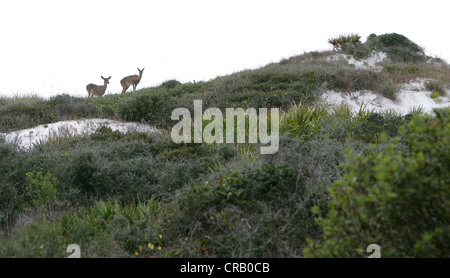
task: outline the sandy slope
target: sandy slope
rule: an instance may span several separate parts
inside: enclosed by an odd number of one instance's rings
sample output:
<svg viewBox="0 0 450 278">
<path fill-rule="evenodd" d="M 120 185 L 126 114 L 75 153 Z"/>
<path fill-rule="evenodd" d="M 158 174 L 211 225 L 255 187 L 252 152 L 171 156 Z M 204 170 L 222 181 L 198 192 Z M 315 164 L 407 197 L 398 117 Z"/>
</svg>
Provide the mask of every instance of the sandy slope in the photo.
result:
<svg viewBox="0 0 450 278">
<path fill-rule="evenodd" d="M 397 96 L 397 100 L 393 101 L 389 99 L 370 91 L 359 91 L 347 93 L 332 91 L 325 91 L 321 97 L 322 103 L 328 104 L 332 107 L 337 105 L 346 104 L 351 108 L 353 112 L 358 112 L 362 104 L 367 109 L 374 112 L 380 112 L 389 110 L 393 110 L 402 114 L 407 114 L 413 109 L 422 108 L 425 113 L 432 113 L 434 108 L 439 108 L 450 107 L 450 92 L 447 92 L 447 96 L 443 96 L 433 99 L 429 96 L 434 92 L 426 91 L 424 83 L 428 80 L 423 78 L 414 80 L 407 84 L 403 84 L 401 89 Z M 373 52 L 371 56 L 364 60 L 357 60 L 350 55 L 338 53 L 327 58 L 328 61 L 340 60 L 344 60 L 358 68 L 380 71 L 381 69 L 380 63 L 384 61 L 387 57 L 386 53 L 378 52 Z"/>
<path fill-rule="evenodd" d="M 358 112 L 362 104 L 369 110 L 375 112 L 380 112 L 389 110 L 393 110 L 404 115 L 408 113 L 413 109 L 422 108 L 425 113 L 432 113 L 434 108 L 439 108 L 450 107 L 450 97 L 446 96 L 440 96 L 437 98 L 433 99 L 429 96 L 433 93 L 424 89 L 424 84 L 427 79 L 417 79 L 408 84 L 403 85 L 400 92 L 397 95 L 397 100 L 393 101 L 387 98 L 369 91 L 359 91 L 348 93 L 332 91 L 325 91 L 321 97 L 322 102 L 330 105 L 331 106 L 339 105 L 343 103 L 348 105 L 352 110 L 354 112 Z"/>
<path fill-rule="evenodd" d="M 87 120 L 66 121 L 62 121 L 45 125 L 42 125 L 27 129 L 12 132 L 7 134 L 3 134 L 7 143 L 17 144 L 19 148 L 28 149 L 32 148 L 35 143 L 47 141 L 50 138 L 61 137 L 90 135 L 96 131 L 96 129 L 102 126 L 108 126 L 114 131 L 118 130 L 123 133 L 134 132 L 141 132 L 146 133 L 159 132 L 148 125 L 136 123 L 129 123 L 116 121 L 105 119 L 85 119 Z"/>
</svg>

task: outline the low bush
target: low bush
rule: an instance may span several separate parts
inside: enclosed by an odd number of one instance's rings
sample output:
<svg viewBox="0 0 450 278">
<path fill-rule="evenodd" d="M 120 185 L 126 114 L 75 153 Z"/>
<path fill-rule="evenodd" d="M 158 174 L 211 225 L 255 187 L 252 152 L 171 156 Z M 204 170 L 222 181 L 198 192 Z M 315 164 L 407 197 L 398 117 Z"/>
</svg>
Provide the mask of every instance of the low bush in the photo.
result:
<svg viewBox="0 0 450 278">
<path fill-rule="evenodd" d="M 396 33 L 389 33 L 391 34 L 387 34 L 376 36 L 377 37 L 372 36 L 373 40 L 371 40 L 372 45 L 373 44 L 378 44 L 384 46 L 382 47 L 391 48 L 402 48 L 414 53 L 419 53 L 423 55 L 424 51 L 424 49 L 404 36 Z"/>
<path fill-rule="evenodd" d="M 182 85 L 182 83 L 178 81 L 173 79 L 174 80 L 168 80 L 162 83 L 161 86 L 164 87 L 168 89 L 172 89 L 180 85 Z"/>
<path fill-rule="evenodd" d="M 306 210 L 298 208 L 295 204 L 301 200 L 291 197 L 291 192 L 304 192 L 305 190 L 301 181 L 296 180 L 294 172 L 288 167 L 281 165 L 268 164 L 252 170 L 233 171 L 221 177 L 217 181 L 194 185 L 182 193 L 177 202 L 177 213 L 170 216 L 169 232 L 175 234 L 176 238 L 171 238 L 171 242 L 181 242 L 168 254 L 177 256 L 248 257 L 273 257 L 298 255 L 306 234 L 309 232 L 304 223 L 308 221 L 308 217 L 304 217 L 303 213 L 309 214 Z M 290 208 L 279 205 L 286 202 L 291 203 Z"/>
<path fill-rule="evenodd" d="M 38 172 L 30 172 L 26 174 L 26 179 L 28 184 L 25 188 L 25 192 L 24 197 L 26 198 L 26 202 L 31 204 L 35 206 L 39 206 L 48 204 L 55 201 L 57 197 L 58 191 L 58 186 L 59 182 L 57 178 L 53 177 L 49 172 L 44 175 L 41 171 Z"/>
<path fill-rule="evenodd" d="M 57 225 L 44 222 L 42 223 L 34 222 L 16 231 L 7 237 L 4 234 L 0 233 L 0 258 L 63 258 L 66 254 L 66 249 L 69 243 L 62 238 L 62 229 Z"/>
</svg>

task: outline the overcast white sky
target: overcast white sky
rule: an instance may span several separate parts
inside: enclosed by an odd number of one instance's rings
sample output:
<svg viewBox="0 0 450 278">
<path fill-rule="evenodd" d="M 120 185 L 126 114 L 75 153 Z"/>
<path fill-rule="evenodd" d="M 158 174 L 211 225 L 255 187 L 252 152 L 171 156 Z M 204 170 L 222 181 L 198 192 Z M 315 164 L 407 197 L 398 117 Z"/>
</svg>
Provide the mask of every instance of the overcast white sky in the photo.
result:
<svg viewBox="0 0 450 278">
<path fill-rule="evenodd" d="M 326 39 L 342 34 L 359 33 L 364 39 L 370 34 L 400 33 L 424 47 L 427 55 L 438 56 L 450 62 L 449 11 L 447 1 L 430 0 L 426 1 L 331 1 L 296 1 L 278 0 L 274 1 L 218 0 L 164 0 L 159 1 L 139 0 L 110 1 L 90 0 L 67 1 L 63 0 L 20 0 L 10 1 L 0 0 L 0 95 L 26 95 L 33 93 L 46 97 L 63 93 L 82 96 L 88 96 L 85 88 L 88 83 L 102 84 L 101 76 L 112 76 L 107 90 L 115 94 L 121 91 L 120 80 L 125 76 L 138 73 L 136 67 L 146 67 L 139 88 L 158 85 L 169 79 L 176 79 L 182 82 L 206 80 L 246 69 L 256 68 L 307 51 L 332 49 Z"/>
</svg>

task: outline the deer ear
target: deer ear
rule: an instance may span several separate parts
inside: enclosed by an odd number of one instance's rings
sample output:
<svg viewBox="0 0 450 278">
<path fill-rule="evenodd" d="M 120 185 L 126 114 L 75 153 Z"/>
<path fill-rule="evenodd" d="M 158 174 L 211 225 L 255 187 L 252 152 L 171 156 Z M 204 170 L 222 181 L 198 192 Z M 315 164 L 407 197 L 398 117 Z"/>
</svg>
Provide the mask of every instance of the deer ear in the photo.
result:
<svg viewBox="0 0 450 278">
<path fill-rule="evenodd" d="M 102 76 L 101 77 L 102 79 L 106 79 Z"/>
<path fill-rule="evenodd" d="M 107 79 L 111 79 L 111 75 L 110 77 Z"/>
</svg>

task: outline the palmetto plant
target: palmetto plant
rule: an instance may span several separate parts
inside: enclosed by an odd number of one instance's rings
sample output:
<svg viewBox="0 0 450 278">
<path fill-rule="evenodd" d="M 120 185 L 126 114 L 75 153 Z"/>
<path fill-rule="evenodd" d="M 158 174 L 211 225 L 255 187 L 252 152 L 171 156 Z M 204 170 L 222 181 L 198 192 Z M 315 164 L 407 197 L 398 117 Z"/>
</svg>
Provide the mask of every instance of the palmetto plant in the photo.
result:
<svg viewBox="0 0 450 278">
<path fill-rule="evenodd" d="M 353 34 L 347 35 L 341 35 L 336 38 L 332 38 L 328 39 L 328 43 L 330 43 L 333 47 L 334 50 L 340 51 L 344 45 L 350 43 L 357 44 L 361 43 L 360 39 L 361 37 L 360 35 L 351 33 Z"/>
<path fill-rule="evenodd" d="M 328 114 L 326 108 L 322 106 L 310 106 L 299 104 L 294 104 L 291 109 L 286 112 L 282 114 L 280 122 L 280 133 L 288 135 L 298 137 L 308 138 L 314 134 L 320 131 L 321 127 L 321 123 Z"/>
</svg>

